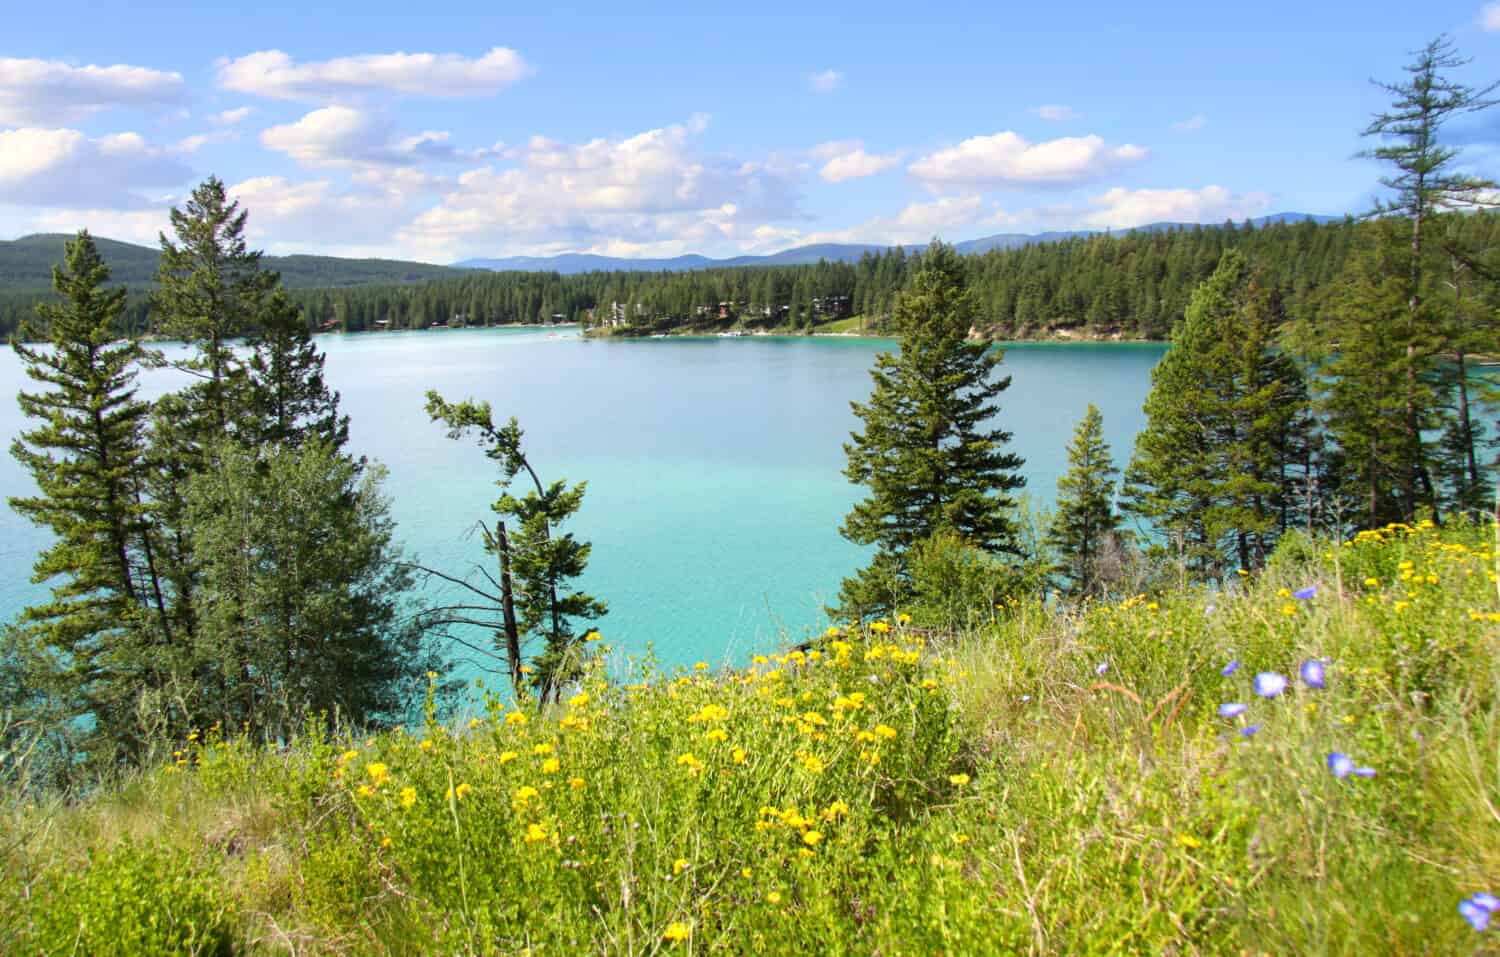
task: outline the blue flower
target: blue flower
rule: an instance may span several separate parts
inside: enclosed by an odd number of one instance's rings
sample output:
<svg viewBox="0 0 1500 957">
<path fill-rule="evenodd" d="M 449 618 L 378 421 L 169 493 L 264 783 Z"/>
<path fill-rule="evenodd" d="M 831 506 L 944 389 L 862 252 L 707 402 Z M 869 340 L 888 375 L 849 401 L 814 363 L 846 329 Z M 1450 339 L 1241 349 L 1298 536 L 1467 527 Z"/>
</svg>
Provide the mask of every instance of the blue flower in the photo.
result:
<svg viewBox="0 0 1500 957">
<path fill-rule="evenodd" d="M 1317 592 L 1317 585 L 1313 585 L 1297 590 L 1292 593 L 1294 598 L 1305 601 L 1313 598 Z"/>
<path fill-rule="evenodd" d="M 1284 691 L 1287 685 L 1286 677 L 1274 672 L 1263 672 L 1257 674 L 1254 679 L 1254 689 L 1257 694 L 1266 698 L 1275 697 Z"/>
<path fill-rule="evenodd" d="M 1480 892 L 1461 902 L 1457 907 L 1460 913 L 1476 931 L 1484 931 L 1487 927 L 1491 915 L 1500 905 L 1500 900 L 1488 893 Z"/>
<path fill-rule="evenodd" d="M 1324 689 L 1326 681 L 1326 675 L 1324 665 L 1319 661 L 1315 659 L 1304 662 L 1300 668 L 1300 677 L 1304 684 L 1311 688 L 1318 689 Z"/>
<path fill-rule="evenodd" d="M 1225 676 L 1229 676 L 1235 673 L 1240 667 L 1240 662 L 1237 658 L 1229 662 L 1221 671 L 1221 675 Z"/>
<path fill-rule="evenodd" d="M 1248 705 L 1241 703 L 1226 703 L 1218 706 L 1218 713 L 1221 717 L 1228 718 L 1233 718 L 1238 716 L 1248 710 Z"/>
<path fill-rule="evenodd" d="M 1262 729 L 1263 723 L 1259 722 L 1245 726 L 1239 730 L 1239 734 L 1244 737 L 1248 738 L 1252 736 Z"/>
<path fill-rule="evenodd" d="M 1328 766 L 1335 778 L 1342 779 L 1354 771 L 1355 767 L 1351 757 L 1339 752 L 1331 752 L 1327 758 Z"/>
</svg>

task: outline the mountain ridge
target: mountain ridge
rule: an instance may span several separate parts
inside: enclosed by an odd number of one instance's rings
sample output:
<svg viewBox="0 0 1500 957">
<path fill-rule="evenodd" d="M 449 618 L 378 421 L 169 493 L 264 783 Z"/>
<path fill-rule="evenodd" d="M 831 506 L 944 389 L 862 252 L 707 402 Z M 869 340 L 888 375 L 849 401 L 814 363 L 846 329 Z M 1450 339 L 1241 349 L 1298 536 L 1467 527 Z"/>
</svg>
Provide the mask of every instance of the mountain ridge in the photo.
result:
<svg viewBox="0 0 1500 957">
<path fill-rule="evenodd" d="M 688 271 L 696 269 L 802 265 L 814 264 L 821 260 L 833 262 L 855 262 L 867 252 L 880 253 L 899 246 L 868 243 L 822 243 L 796 247 L 765 255 L 747 255 L 716 259 L 697 254 L 686 254 L 669 258 L 630 258 L 571 252 L 545 257 L 522 256 L 466 259 L 452 264 L 454 268 L 479 269 L 494 271 L 544 271 L 572 274 L 594 271 Z M 1109 233 L 1154 232 L 1172 229 L 1219 228 L 1224 224 L 1163 221 L 1119 230 L 1081 230 L 1049 231 L 1037 234 L 1003 233 L 956 242 L 954 248 L 962 254 L 980 254 L 989 251 Z M 1280 212 L 1246 220 L 1255 227 L 1305 221 L 1320 223 L 1337 221 L 1345 217 L 1293 212 Z M 900 247 L 910 252 L 921 251 L 925 243 Z"/>
</svg>

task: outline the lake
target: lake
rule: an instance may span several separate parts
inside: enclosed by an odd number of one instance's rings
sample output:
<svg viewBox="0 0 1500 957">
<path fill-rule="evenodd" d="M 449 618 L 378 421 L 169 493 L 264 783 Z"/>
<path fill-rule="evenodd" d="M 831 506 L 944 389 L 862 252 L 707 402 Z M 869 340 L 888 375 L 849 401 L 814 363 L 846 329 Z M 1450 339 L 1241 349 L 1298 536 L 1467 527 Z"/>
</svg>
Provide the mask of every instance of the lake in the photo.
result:
<svg viewBox="0 0 1500 957">
<path fill-rule="evenodd" d="M 873 357 L 895 345 L 890 340 L 788 337 L 590 340 L 571 333 L 526 328 L 319 336 L 330 379 L 351 418 L 351 450 L 385 464 L 398 534 L 408 552 L 425 564 L 459 575 L 486 558 L 472 529 L 497 496 L 494 466 L 474 444 L 451 440 L 423 414 L 424 391 L 435 388 L 450 400 L 472 397 L 492 402 L 498 420 L 514 414 L 526 431 L 525 450 L 543 479 L 588 480 L 587 497 L 570 530 L 595 546 L 584 587 L 611 604 L 599 628 L 614 647 L 640 653 L 650 644 L 664 663 L 742 663 L 752 654 L 826 625 L 821 609 L 836 596 L 839 581 L 859 564 L 864 552 L 840 538 L 836 529 L 861 491 L 844 480 L 842 444 L 856 423 L 848 404 L 868 397 Z M 1122 468 L 1140 427 L 1150 371 L 1167 347 L 1155 344 L 1021 343 L 1008 345 L 1004 368 L 1014 379 L 1001 401 L 1000 423 L 1015 433 L 1012 448 L 1024 456 L 1029 495 L 1050 504 L 1074 425 L 1092 400 L 1104 411 L 1106 435 Z M 45 592 L 29 582 L 31 562 L 47 537 L 6 509 L 0 509 L 0 621 Z M 24 379 L 14 352 L 0 351 L 0 434 L 9 442 L 23 425 L 13 397 Z M 33 492 L 29 478 L 7 454 L 0 463 L 0 498 Z M 181 382 L 173 372 L 157 372 L 143 379 L 143 395 L 154 395 Z"/>
</svg>

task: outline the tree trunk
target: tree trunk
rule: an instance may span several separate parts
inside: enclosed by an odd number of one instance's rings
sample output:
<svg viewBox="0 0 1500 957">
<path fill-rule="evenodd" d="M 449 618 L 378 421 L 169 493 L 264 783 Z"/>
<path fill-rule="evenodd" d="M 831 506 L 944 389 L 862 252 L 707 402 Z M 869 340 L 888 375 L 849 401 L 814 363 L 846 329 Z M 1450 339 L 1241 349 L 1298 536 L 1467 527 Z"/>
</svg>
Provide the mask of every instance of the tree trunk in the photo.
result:
<svg viewBox="0 0 1500 957">
<path fill-rule="evenodd" d="M 522 687 L 522 661 L 518 627 L 515 614 L 510 564 L 510 547 L 506 526 L 503 520 L 498 520 L 496 528 L 496 543 L 500 564 L 500 582 L 507 658 L 513 690 L 519 695 Z"/>
</svg>

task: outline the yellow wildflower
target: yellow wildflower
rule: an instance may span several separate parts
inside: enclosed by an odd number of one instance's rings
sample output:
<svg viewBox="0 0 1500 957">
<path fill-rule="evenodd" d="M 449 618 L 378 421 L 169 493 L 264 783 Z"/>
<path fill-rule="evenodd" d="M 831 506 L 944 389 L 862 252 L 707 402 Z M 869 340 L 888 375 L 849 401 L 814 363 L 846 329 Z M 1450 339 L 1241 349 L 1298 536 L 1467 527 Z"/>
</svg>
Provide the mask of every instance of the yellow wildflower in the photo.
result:
<svg viewBox="0 0 1500 957">
<path fill-rule="evenodd" d="M 803 842 L 809 846 L 815 846 L 824 839 L 824 835 L 815 829 L 811 829 L 804 832 L 802 837 Z"/>
<path fill-rule="evenodd" d="M 672 870 L 674 876 L 679 875 L 689 867 L 689 862 L 684 858 L 679 858 L 673 861 Z"/>
<path fill-rule="evenodd" d="M 474 791 L 472 787 L 468 782 L 462 782 L 455 788 L 455 798 L 462 800 Z"/>
<path fill-rule="evenodd" d="M 519 758 L 519 756 L 517 752 L 510 750 L 506 750 L 501 753 L 498 758 L 498 764 L 503 765 Z"/>
<path fill-rule="evenodd" d="M 373 785 L 377 787 L 387 782 L 390 778 L 389 769 L 386 764 L 379 762 L 373 762 L 367 766 L 366 770 L 369 777 L 371 778 Z"/>
<path fill-rule="evenodd" d="M 664 932 L 663 936 L 665 940 L 673 942 L 679 942 L 688 940 L 691 936 L 691 929 L 688 924 L 678 921 L 671 922 Z"/>
<path fill-rule="evenodd" d="M 959 773 L 950 775 L 948 779 L 952 785 L 959 787 L 969 784 L 971 779 L 969 774 Z"/>
<path fill-rule="evenodd" d="M 505 716 L 505 725 L 519 725 L 524 726 L 528 721 L 528 717 L 524 712 L 518 711 L 512 711 Z"/>
<path fill-rule="evenodd" d="M 576 790 L 580 790 L 584 788 L 585 782 L 582 777 L 575 776 L 570 778 L 568 782 L 571 789 Z"/>
<path fill-rule="evenodd" d="M 417 793 L 415 789 L 411 787 L 406 787 L 401 790 L 399 798 L 400 803 L 403 808 L 410 808 L 416 803 L 417 797 Z"/>
<path fill-rule="evenodd" d="M 1201 841 L 1194 836 L 1188 834 L 1180 833 L 1175 836 L 1175 843 L 1182 848 L 1194 849 L 1201 846 Z"/>
<path fill-rule="evenodd" d="M 877 725 L 874 729 L 874 733 L 879 737 L 888 740 L 894 739 L 898 736 L 898 732 L 894 728 L 882 723 Z"/>
<path fill-rule="evenodd" d="M 540 767 L 541 772 L 548 775 L 556 773 L 560 770 L 560 760 L 555 757 L 551 757 L 544 760 Z"/>
<path fill-rule="evenodd" d="M 782 900 L 782 896 L 779 891 L 772 890 L 767 893 L 766 898 L 767 902 L 773 905 L 779 905 Z"/>
<path fill-rule="evenodd" d="M 732 752 L 732 759 L 735 764 L 744 764 L 747 757 L 747 751 L 742 747 L 735 747 Z"/>
<path fill-rule="evenodd" d="M 430 751 L 433 747 L 433 742 L 429 739 L 424 739 L 419 744 L 419 749 L 425 751 Z"/>
<path fill-rule="evenodd" d="M 537 823 L 533 822 L 528 825 L 524 839 L 526 843 L 535 843 L 547 840 L 548 835 L 544 827 Z"/>
</svg>

